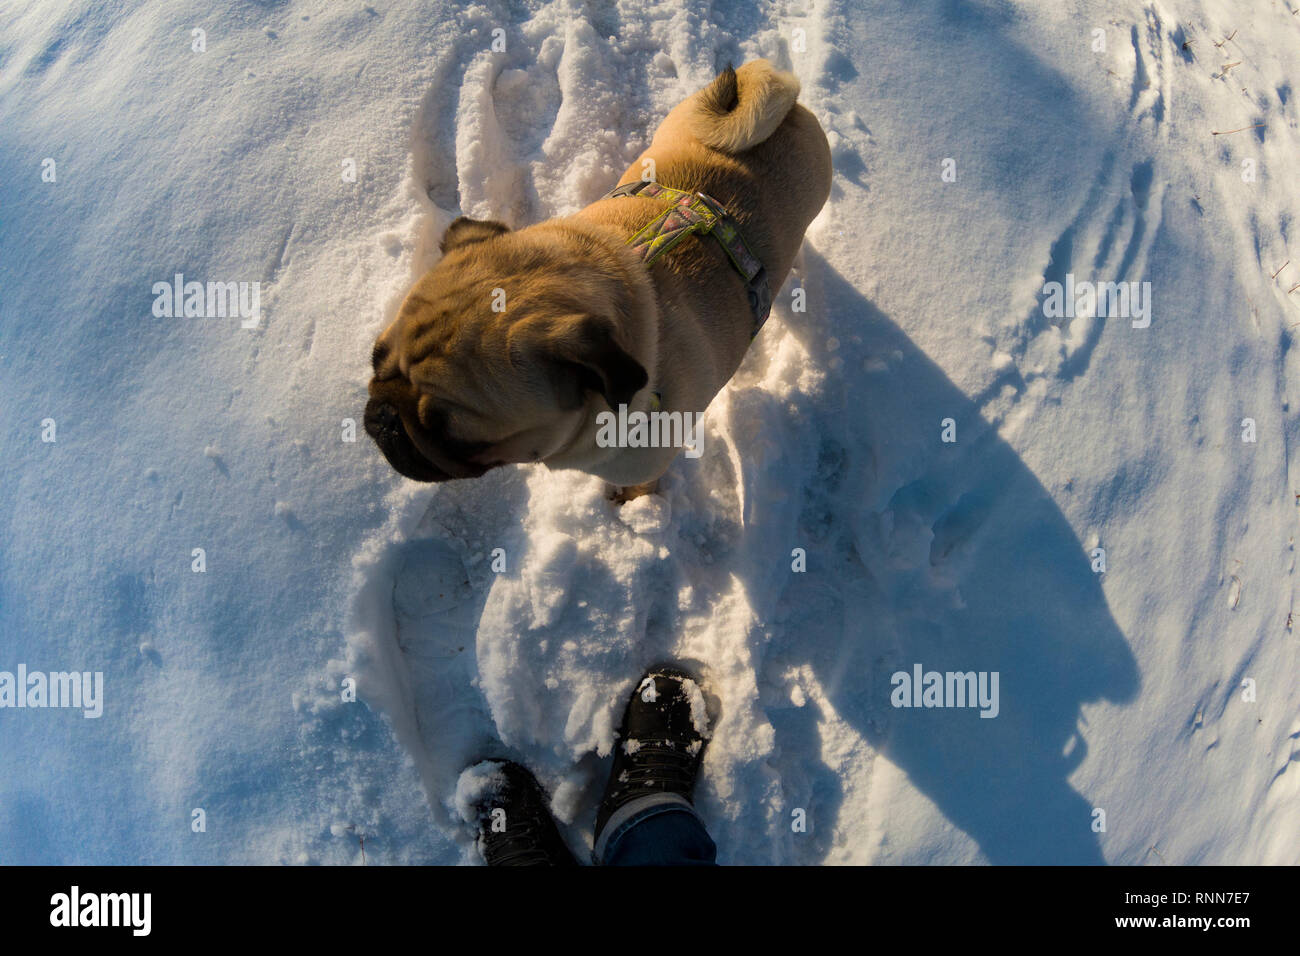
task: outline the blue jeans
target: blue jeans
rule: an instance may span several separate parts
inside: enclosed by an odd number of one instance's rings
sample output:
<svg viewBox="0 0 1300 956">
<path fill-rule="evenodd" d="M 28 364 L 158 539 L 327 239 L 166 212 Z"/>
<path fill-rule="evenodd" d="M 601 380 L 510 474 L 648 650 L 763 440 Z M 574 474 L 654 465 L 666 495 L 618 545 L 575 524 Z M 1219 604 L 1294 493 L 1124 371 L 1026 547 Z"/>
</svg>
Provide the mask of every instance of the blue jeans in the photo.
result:
<svg viewBox="0 0 1300 956">
<path fill-rule="evenodd" d="M 667 794 L 659 794 L 634 801 L 614 814 L 598 837 L 595 856 L 598 864 L 621 866 L 716 866 L 716 847 L 691 805 L 682 798 Z"/>
</svg>

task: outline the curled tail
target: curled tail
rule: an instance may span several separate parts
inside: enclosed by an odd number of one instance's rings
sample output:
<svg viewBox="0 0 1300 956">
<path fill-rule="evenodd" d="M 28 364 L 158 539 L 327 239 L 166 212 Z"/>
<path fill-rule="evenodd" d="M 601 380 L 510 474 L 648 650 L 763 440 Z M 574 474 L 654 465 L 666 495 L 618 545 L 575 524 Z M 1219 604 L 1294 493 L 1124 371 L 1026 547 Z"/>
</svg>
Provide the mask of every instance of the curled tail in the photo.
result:
<svg viewBox="0 0 1300 956">
<path fill-rule="evenodd" d="M 729 66 L 695 96 L 695 108 L 690 118 L 690 132 L 704 145 L 728 153 L 737 153 L 751 148 L 768 139 L 793 107 L 800 90 L 799 81 L 792 73 L 777 70 L 764 58 L 745 63 L 738 71 Z"/>
</svg>

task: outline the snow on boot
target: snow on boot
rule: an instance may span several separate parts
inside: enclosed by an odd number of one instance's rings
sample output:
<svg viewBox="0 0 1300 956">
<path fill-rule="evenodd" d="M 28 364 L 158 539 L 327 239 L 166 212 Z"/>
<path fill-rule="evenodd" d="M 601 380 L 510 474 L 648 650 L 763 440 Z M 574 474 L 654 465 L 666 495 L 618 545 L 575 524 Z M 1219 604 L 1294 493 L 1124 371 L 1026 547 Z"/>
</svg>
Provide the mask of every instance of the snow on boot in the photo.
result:
<svg viewBox="0 0 1300 956">
<path fill-rule="evenodd" d="M 671 793 L 691 801 L 706 739 L 709 735 L 704 696 L 696 682 L 686 673 L 670 667 L 657 667 L 650 670 L 639 683 L 626 710 L 616 746 L 611 774 L 598 813 L 595 832 L 598 841 L 608 819 L 620 808 L 634 800 L 659 793 Z"/>
<path fill-rule="evenodd" d="M 561 837 L 550 811 L 548 798 L 530 771 L 513 761 L 488 760 L 466 769 L 458 781 L 455 801 L 462 818 L 478 827 L 477 846 L 488 866 L 574 866 L 578 863 Z"/>
</svg>

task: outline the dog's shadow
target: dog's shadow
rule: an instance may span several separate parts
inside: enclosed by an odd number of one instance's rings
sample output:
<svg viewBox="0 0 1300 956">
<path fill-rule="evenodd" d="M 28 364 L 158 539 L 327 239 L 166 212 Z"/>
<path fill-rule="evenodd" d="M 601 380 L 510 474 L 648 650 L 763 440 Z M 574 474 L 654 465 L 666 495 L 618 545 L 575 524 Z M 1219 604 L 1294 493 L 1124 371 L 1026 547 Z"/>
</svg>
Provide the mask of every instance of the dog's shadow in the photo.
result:
<svg viewBox="0 0 1300 956">
<path fill-rule="evenodd" d="M 1080 711 L 1087 702 L 1131 700 L 1139 687 L 1136 663 L 1108 608 L 1088 551 L 1039 479 L 934 362 L 810 247 L 801 270 L 812 310 L 784 320 L 809 364 L 825 369 L 821 385 L 782 395 L 762 385 L 748 361 L 711 417 L 711 447 L 700 460 L 678 459 L 665 482 L 672 526 L 647 537 L 632 534 L 586 476 L 515 469 L 440 490 L 430 501 L 425 540 L 404 545 L 394 590 L 398 635 L 410 673 L 436 815 L 461 766 L 490 752 L 520 759 L 556 791 L 578 847 L 610 764 L 591 753 L 616 722 L 627 693 L 645 666 L 678 656 L 696 660 L 726 713 L 718 734 L 772 733 L 771 747 L 750 754 L 740 739 L 719 739 L 698 799 L 726 863 L 812 863 L 835 859 L 917 862 L 967 859 L 944 833 L 929 847 L 902 833 L 871 786 L 886 771 L 870 752 L 882 754 L 994 863 L 1102 863 L 1099 808 L 1067 782 L 1088 752 Z M 998 673 L 997 716 L 981 718 L 979 708 L 894 708 L 892 674 L 924 671 Z M 499 541 L 509 564 L 498 575 L 462 562 Z M 845 817 L 844 790 L 853 787 L 854 813 L 875 819 Z M 943 420 L 952 419 L 955 441 L 943 442 Z M 741 693 L 751 679 L 758 699 Z"/>
<path fill-rule="evenodd" d="M 824 692 L 823 707 L 770 709 L 779 753 L 805 752 L 818 741 L 813 729 L 831 709 L 896 766 L 994 863 L 1102 863 L 1097 808 L 1066 781 L 1087 753 L 1080 706 L 1092 701 L 1130 701 L 1139 686 L 1136 662 L 1110 613 L 1089 553 L 1036 475 L 983 418 L 975 404 L 892 322 L 807 246 L 804 270 L 824 306 L 824 324 L 790 323 L 810 354 L 834 362 L 826 387 L 801 401 L 798 422 L 779 423 L 784 404 L 755 393 L 751 401 L 770 407 L 763 428 L 786 446 L 786 468 L 745 468 L 747 500 L 746 537 L 756 542 L 790 540 L 790 551 L 746 555 L 737 565 L 765 635 L 765 656 L 789 666 L 804 660 Z M 891 703 L 893 673 L 924 671 L 998 672 L 1000 695 L 997 717 L 982 718 L 976 708 L 903 708 Z M 835 780 L 802 786 L 819 855 L 835 828 L 869 841 L 891 830 L 888 820 L 840 820 L 841 789 Z M 797 520 L 760 504 L 778 499 L 791 475 L 802 476 Z M 875 859 L 924 862 L 923 847 L 898 852 L 876 848 Z M 792 548 L 804 548 L 807 571 L 792 570 Z M 952 421 L 951 442 L 942 441 L 945 419 Z M 1064 475 L 1057 493 L 1070 494 Z"/>
</svg>

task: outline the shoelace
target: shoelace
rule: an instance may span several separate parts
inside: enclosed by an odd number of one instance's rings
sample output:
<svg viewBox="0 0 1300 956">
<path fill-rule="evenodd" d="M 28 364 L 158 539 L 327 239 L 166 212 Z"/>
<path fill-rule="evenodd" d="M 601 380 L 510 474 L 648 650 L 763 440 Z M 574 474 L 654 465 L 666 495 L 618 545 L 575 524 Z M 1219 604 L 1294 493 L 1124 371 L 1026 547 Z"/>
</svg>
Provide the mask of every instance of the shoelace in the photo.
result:
<svg viewBox="0 0 1300 956">
<path fill-rule="evenodd" d="M 514 821 L 508 824 L 506 832 L 498 834 L 493 833 L 485 834 L 485 845 L 493 846 L 489 862 L 493 865 L 546 865 L 552 863 L 552 859 L 540 842 L 540 837 L 545 831 L 545 823 L 538 812 L 530 811 L 522 814 L 516 813 Z"/>
<path fill-rule="evenodd" d="M 640 740 L 640 746 L 634 754 L 628 755 L 629 765 L 625 771 L 626 780 L 620 782 L 620 790 L 625 792 L 636 787 L 654 785 L 657 789 L 688 794 L 692 787 L 696 757 L 679 748 L 666 746 L 666 742 Z"/>
<path fill-rule="evenodd" d="M 507 852 L 500 855 L 494 854 L 490 864 L 494 866 L 528 866 L 535 865 L 542 866 L 554 864 L 551 856 L 538 846 L 534 845 L 513 852 Z"/>
<path fill-rule="evenodd" d="M 492 866 L 507 866 L 554 865 L 556 861 L 552 853 L 547 850 L 543 836 L 548 834 L 552 826 L 550 812 L 538 806 L 530 806 L 523 810 L 515 810 L 502 835 L 485 830 L 483 836 L 485 857 Z"/>
</svg>

